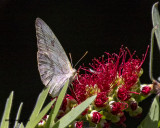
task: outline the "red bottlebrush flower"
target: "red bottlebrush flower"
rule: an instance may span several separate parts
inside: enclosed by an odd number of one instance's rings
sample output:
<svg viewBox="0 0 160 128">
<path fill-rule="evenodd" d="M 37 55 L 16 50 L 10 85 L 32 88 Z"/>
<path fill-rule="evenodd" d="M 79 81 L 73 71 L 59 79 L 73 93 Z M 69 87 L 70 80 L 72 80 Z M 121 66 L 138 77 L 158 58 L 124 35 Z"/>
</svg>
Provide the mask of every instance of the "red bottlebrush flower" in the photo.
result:
<svg viewBox="0 0 160 128">
<path fill-rule="evenodd" d="M 143 88 L 142 86 L 141 92 L 142 94 L 147 95 L 150 93 L 151 89 L 152 88 L 148 86 L 144 86 Z"/>
<path fill-rule="evenodd" d="M 121 118 L 120 116 L 120 121 L 115 124 L 119 125 L 123 125 L 123 127 L 126 127 L 126 124 L 123 123 L 126 121 L 126 118 L 124 114 Z"/>
<path fill-rule="evenodd" d="M 75 124 L 75 128 L 82 128 L 83 126 L 83 121 L 77 121 Z"/>
<path fill-rule="evenodd" d="M 139 73 L 141 68 L 138 66 L 141 64 L 141 60 L 139 59 L 129 59 L 131 60 L 127 60 L 129 61 L 127 62 L 123 65 L 122 76 L 122 77 L 124 80 L 126 88 L 129 89 L 134 85 L 136 84 L 139 77 Z"/>
<path fill-rule="evenodd" d="M 72 92 L 76 93 L 73 95 L 75 95 L 75 99 L 76 99 L 78 103 L 80 103 L 87 99 L 87 97 L 89 97 L 93 95 L 95 95 L 95 93 L 93 93 L 96 91 L 95 89 L 94 87 L 96 83 L 95 80 L 96 82 L 96 77 L 93 75 L 89 74 L 85 73 L 87 74 L 78 75 L 77 78 L 77 80 L 76 80 L 72 83 L 74 87 L 74 91 Z M 92 91 L 94 90 L 95 90 L 95 91 Z"/>
<path fill-rule="evenodd" d="M 73 97 L 68 94 L 64 97 L 62 105 L 60 109 L 61 110 L 65 111 L 64 112 L 68 109 L 66 108 L 71 109 L 69 105 L 71 102 L 77 103 L 76 102 L 76 101 Z"/>
<path fill-rule="evenodd" d="M 142 59 L 143 60 L 141 60 L 137 58 L 138 59 L 133 59 L 133 55 L 135 54 L 135 51 L 132 55 L 130 52 L 128 48 L 127 47 L 128 54 L 129 52 L 130 57 L 126 63 L 125 61 L 127 52 L 126 54 L 126 51 L 123 50 L 123 48 L 121 48 L 122 53 L 124 54 L 123 56 L 122 63 L 119 69 L 120 69 L 119 75 L 122 75 L 122 77 L 124 81 L 125 85 L 127 89 L 128 90 L 137 83 L 138 79 L 140 75 L 139 74 L 141 70 L 141 67 L 146 57 L 148 51 L 149 45 L 147 49 L 145 56 L 144 54 Z"/>
<path fill-rule="evenodd" d="M 102 116 L 99 112 L 95 111 L 92 111 L 90 115 L 91 115 L 91 121 L 96 124 L 98 124 L 101 120 Z"/>
<path fill-rule="evenodd" d="M 118 89 L 118 91 L 117 95 L 119 100 L 124 101 L 128 101 L 126 100 L 130 99 L 131 96 L 129 94 L 126 88 L 124 87 L 122 87 Z"/>
<path fill-rule="evenodd" d="M 60 119 L 62 117 L 69 111 L 73 108 L 74 104 L 75 104 L 76 106 L 77 102 L 73 97 L 68 94 L 64 97 L 61 107 L 57 116 L 57 119 Z"/>
<path fill-rule="evenodd" d="M 108 99 L 106 95 L 106 92 L 102 92 L 98 93 L 98 94 L 94 102 L 96 107 L 102 107 L 106 106 L 106 102 Z"/>
<path fill-rule="evenodd" d="M 60 109 L 64 111 L 65 112 L 67 106 L 67 102 L 66 95 L 63 100 L 63 102 Z"/>
<path fill-rule="evenodd" d="M 112 111 L 110 112 L 114 115 L 118 115 L 116 114 L 122 113 L 123 110 L 127 108 L 127 103 L 115 102 L 111 105 Z"/>
<path fill-rule="evenodd" d="M 107 122 L 106 124 L 105 122 L 103 128 L 110 128 L 110 123 Z"/>
<path fill-rule="evenodd" d="M 120 117 L 120 122 L 125 122 L 126 120 L 126 119 L 125 115 L 124 115 Z"/>
<path fill-rule="evenodd" d="M 137 109 L 138 105 L 136 102 L 132 101 L 130 104 L 130 106 L 133 111 Z"/>
<path fill-rule="evenodd" d="M 93 59 L 93 63 L 91 64 L 90 65 L 94 71 L 94 73 L 97 77 L 97 82 L 98 88 L 99 88 L 101 92 L 106 92 L 106 93 L 110 92 L 111 88 L 111 84 L 114 83 L 117 77 L 117 72 L 119 61 L 119 56 L 115 55 L 116 54 L 111 55 L 108 53 L 105 54 L 108 56 L 108 59 L 104 59 L 104 57 L 100 57 L 99 59 Z"/>
<path fill-rule="evenodd" d="M 101 92 L 105 92 L 107 97 L 109 96 L 113 96 L 117 88 L 119 88 L 119 89 L 117 93 L 118 99 L 122 101 L 127 101 L 130 97 L 130 93 L 132 93 L 139 94 L 135 92 L 131 92 L 131 88 L 138 82 L 140 75 L 141 67 L 146 57 L 146 53 L 143 57 L 142 60 L 138 59 L 134 59 L 133 56 L 135 53 L 135 51 L 132 55 L 128 49 L 126 50 L 122 47 L 120 50 L 119 54 L 112 54 L 106 53 L 106 54 L 108 58 L 106 60 L 103 56 L 98 59 L 94 59 L 92 60 L 92 64 L 90 64 L 91 68 L 84 67 L 84 66 L 79 68 L 79 70 L 82 69 L 85 71 L 85 74 L 78 75 L 76 80 L 72 83 L 74 88 L 74 90 L 70 92 L 74 92 L 74 96 L 78 103 L 78 104 L 82 102 L 87 99 L 87 98 L 92 96 Z M 97 97 L 95 104 L 97 107 L 101 107 L 105 105 L 104 102 L 107 99 L 104 97 L 100 97 L 102 98 Z M 126 58 L 127 53 L 129 53 L 130 57 L 127 61 Z M 123 86 L 120 89 L 119 86 Z"/>
<path fill-rule="evenodd" d="M 56 118 L 59 119 L 63 117 L 66 113 L 63 112 L 59 112 Z"/>
<path fill-rule="evenodd" d="M 47 121 L 46 120 L 48 119 L 49 115 L 45 115 L 43 118 L 43 120 Z"/>
<path fill-rule="evenodd" d="M 106 120 L 102 119 L 100 122 L 100 123 L 99 127 L 100 126 L 103 128 L 110 128 L 110 124 L 112 123 Z"/>
<path fill-rule="evenodd" d="M 81 115 L 83 116 L 87 114 L 88 112 L 88 108 L 84 110 Z"/>
<path fill-rule="evenodd" d="M 42 120 L 38 123 L 38 126 L 43 126 L 45 122 L 46 121 Z"/>
</svg>

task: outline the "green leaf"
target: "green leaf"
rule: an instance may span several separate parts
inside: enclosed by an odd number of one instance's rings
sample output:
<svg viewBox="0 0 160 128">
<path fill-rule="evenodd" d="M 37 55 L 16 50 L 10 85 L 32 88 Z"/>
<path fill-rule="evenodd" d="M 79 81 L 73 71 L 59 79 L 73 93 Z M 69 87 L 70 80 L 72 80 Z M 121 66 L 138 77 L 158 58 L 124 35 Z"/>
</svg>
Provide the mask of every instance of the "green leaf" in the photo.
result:
<svg viewBox="0 0 160 128">
<path fill-rule="evenodd" d="M 21 103 L 18 110 L 15 121 L 14 128 L 17 128 L 18 122 L 20 115 L 22 109 L 23 103 Z"/>
<path fill-rule="evenodd" d="M 157 95 L 154 99 L 154 100 L 150 108 L 149 112 L 145 118 L 138 127 L 139 128 L 158 128 L 159 114 L 159 98 Z"/>
<path fill-rule="evenodd" d="M 48 94 L 50 88 L 48 86 L 47 88 L 45 87 L 39 95 L 37 101 L 37 102 L 33 111 L 31 115 L 29 120 L 31 121 L 35 119 L 38 115 L 44 103 L 44 101 L 45 101 Z"/>
<path fill-rule="evenodd" d="M 24 128 L 24 126 L 22 122 L 19 127 L 20 128 Z"/>
<path fill-rule="evenodd" d="M 54 128 L 62 128 L 66 127 L 78 117 L 89 105 L 93 102 L 96 97 L 96 95 L 93 96 L 87 99 L 79 105 L 73 109 L 59 120 L 57 121 L 53 127 Z"/>
<path fill-rule="evenodd" d="M 151 41 L 150 48 L 151 46 L 150 50 L 150 54 L 149 67 L 149 76 L 152 82 L 154 80 L 153 75 L 153 70 L 152 72 L 153 68 L 153 53 L 154 49 L 153 51 L 154 43 L 154 35 L 157 28 L 157 26 L 156 26 L 152 29 L 151 36 Z"/>
<path fill-rule="evenodd" d="M 13 128 L 24 128 L 24 127 L 23 123 L 17 123 L 16 127 Z"/>
<path fill-rule="evenodd" d="M 42 107 L 47 96 L 49 91 L 49 87 L 46 88 L 46 86 L 39 95 L 37 101 L 37 102 L 33 111 L 27 124 L 26 123 L 26 127 L 31 128 L 30 125 L 31 127 L 31 123 L 33 123 L 38 117 L 39 119 L 39 113 Z M 48 103 L 47 107 L 49 105 Z"/>
<path fill-rule="evenodd" d="M 29 121 L 29 122 L 25 128 L 34 128 L 40 121 L 45 115 L 51 107 L 55 101 L 55 99 L 51 101 L 39 114 L 35 119 L 36 120 Z"/>
<path fill-rule="evenodd" d="M 159 117 L 158 128 L 160 128 L 160 108 L 159 111 Z M 159 105 L 160 107 L 160 103 L 159 101 Z"/>
<path fill-rule="evenodd" d="M 158 123 L 158 128 L 160 127 L 160 120 Z"/>
<path fill-rule="evenodd" d="M 1 122 L 0 128 L 8 128 L 9 126 L 9 117 L 11 109 L 13 97 L 13 92 L 14 94 L 13 90 L 10 94 L 10 95 L 6 102 L 5 108 Z"/>
<path fill-rule="evenodd" d="M 152 8 L 152 20 L 154 28 L 156 26 L 157 26 L 157 30 L 156 28 L 155 33 L 158 45 L 160 51 L 160 18 L 158 8 L 158 2 L 154 4 Z"/>
<path fill-rule="evenodd" d="M 66 92 L 68 87 L 69 81 L 68 79 L 64 86 L 59 95 L 55 105 L 53 109 L 51 111 L 49 115 L 49 117 L 46 123 L 46 127 L 49 128 L 53 126 L 54 125 L 54 121 L 58 113 L 64 98 Z"/>
</svg>

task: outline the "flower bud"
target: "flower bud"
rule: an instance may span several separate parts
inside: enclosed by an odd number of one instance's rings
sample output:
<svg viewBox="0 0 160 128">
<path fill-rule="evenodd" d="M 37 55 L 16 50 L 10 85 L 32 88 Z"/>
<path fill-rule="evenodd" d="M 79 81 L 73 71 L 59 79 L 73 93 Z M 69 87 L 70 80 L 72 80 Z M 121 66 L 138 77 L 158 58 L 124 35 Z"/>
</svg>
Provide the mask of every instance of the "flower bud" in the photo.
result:
<svg viewBox="0 0 160 128">
<path fill-rule="evenodd" d="M 102 115 L 98 112 L 94 110 L 95 111 L 93 111 L 89 114 L 88 115 L 88 119 L 92 122 L 96 124 L 97 124 L 101 121 Z"/>
<path fill-rule="evenodd" d="M 104 116 L 105 116 L 107 120 L 111 120 L 112 114 L 109 112 L 104 112 Z"/>
<path fill-rule="evenodd" d="M 150 93 L 151 89 L 151 87 L 150 87 L 146 85 L 147 86 L 143 86 L 141 89 L 141 93 L 144 95 L 148 95 Z"/>
<path fill-rule="evenodd" d="M 83 128 L 83 121 L 77 121 L 75 122 L 74 123 L 74 128 Z"/>
<path fill-rule="evenodd" d="M 100 125 L 102 128 L 110 128 L 110 122 L 108 122 L 105 120 L 101 120 Z"/>
<path fill-rule="evenodd" d="M 112 115 L 111 121 L 112 123 L 116 123 L 120 121 L 120 117 L 116 115 Z"/>
<path fill-rule="evenodd" d="M 90 108 L 86 108 L 81 114 L 83 116 L 87 114 L 89 109 Z"/>
<path fill-rule="evenodd" d="M 120 116 L 120 121 L 115 124 L 119 125 L 123 125 L 125 127 L 124 121 L 125 123 L 126 119 L 126 118 L 124 114 L 121 118 Z"/>
<path fill-rule="evenodd" d="M 130 97 L 131 99 L 131 97 L 128 92 L 126 88 L 124 87 L 120 87 L 122 88 L 119 88 L 117 93 L 118 99 L 122 101 L 127 101 Z"/>
<path fill-rule="evenodd" d="M 42 119 L 38 124 L 38 128 L 43 128 L 46 122 Z"/>
<path fill-rule="evenodd" d="M 45 120 L 46 122 L 49 117 L 49 115 L 45 115 L 43 118 L 44 122 Z"/>
<path fill-rule="evenodd" d="M 129 111 L 129 115 L 132 117 L 135 117 L 141 114 L 142 112 L 142 108 L 138 106 L 136 110 L 133 111 Z"/>
<path fill-rule="evenodd" d="M 136 101 L 132 101 L 130 104 L 130 107 L 133 111 L 137 109 L 138 105 Z"/>
<path fill-rule="evenodd" d="M 122 112 L 122 105 L 124 105 L 120 102 L 113 102 L 111 105 L 111 112 L 113 115 L 117 115 L 117 114 Z"/>
<path fill-rule="evenodd" d="M 108 99 L 105 92 L 102 92 L 98 93 L 98 94 L 94 102 L 95 106 L 98 107 L 102 107 L 106 106 L 106 103 Z"/>
</svg>

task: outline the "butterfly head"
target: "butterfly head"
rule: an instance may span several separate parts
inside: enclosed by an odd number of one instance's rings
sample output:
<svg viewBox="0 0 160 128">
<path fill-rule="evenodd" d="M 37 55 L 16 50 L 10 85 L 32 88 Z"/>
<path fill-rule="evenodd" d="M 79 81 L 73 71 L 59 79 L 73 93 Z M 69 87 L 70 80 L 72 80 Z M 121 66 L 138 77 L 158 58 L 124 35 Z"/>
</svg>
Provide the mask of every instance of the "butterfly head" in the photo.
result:
<svg viewBox="0 0 160 128">
<path fill-rule="evenodd" d="M 73 68 L 72 68 L 71 72 L 71 76 L 69 80 L 70 80 L 70 83 L 75 80 L 75 79 L 77 75 L 77 70 Z"/>
</svg>

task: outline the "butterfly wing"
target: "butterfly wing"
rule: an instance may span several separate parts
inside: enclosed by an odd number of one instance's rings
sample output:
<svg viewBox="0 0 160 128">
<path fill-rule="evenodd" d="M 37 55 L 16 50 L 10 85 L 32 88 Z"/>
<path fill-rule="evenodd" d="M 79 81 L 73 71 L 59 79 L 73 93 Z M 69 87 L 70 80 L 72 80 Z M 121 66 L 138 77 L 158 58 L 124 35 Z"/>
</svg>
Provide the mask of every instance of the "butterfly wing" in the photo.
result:
<svg viewBox="0 0 160 128">
<path fill-rule="evenodd" d="M 74 71 L 75 72 L 72 68 L 68 58 L 63 48 L 58 40 L 52 31 L 49 27 L 42 19 L 38 18 L 37 17 L 35 25 L 36 27 L 36 31 L 38 50 L 37 54 L 38 68 L 40 73 L 41 79 L 44 85 L 48 87 L 49 86 L 50 86 L 50 90 L 49 92 L 53 97 L 57 95 L 58 95 L 64 84 L 67 80 L 68 79 L 73 76 Z"/>
<path fill-rule="evenodd" d="M 160 83 L 158 81 L 154 80 L 153 81 L 153 89 L 158 96 L 160 96 Z"/>
</svg>

